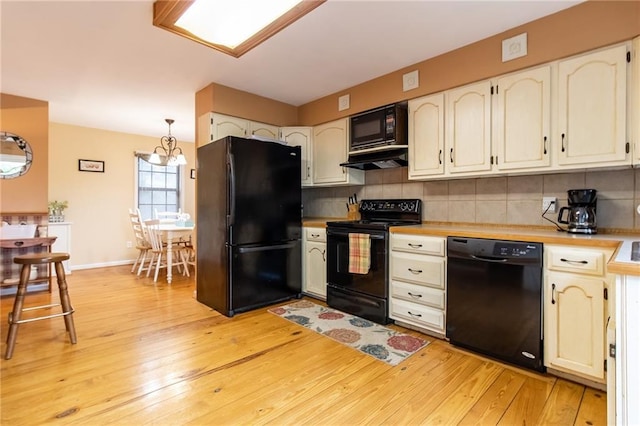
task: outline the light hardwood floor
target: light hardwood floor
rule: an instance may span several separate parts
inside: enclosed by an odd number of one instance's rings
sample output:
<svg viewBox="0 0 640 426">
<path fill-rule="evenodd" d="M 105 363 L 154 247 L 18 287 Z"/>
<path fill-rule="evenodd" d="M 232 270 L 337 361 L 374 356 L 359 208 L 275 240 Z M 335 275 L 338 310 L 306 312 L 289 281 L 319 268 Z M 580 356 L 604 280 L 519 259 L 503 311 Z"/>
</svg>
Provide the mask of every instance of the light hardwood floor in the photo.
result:
<svg viewBox="0 0 640 426">
<path fill-rule="evenodd" d="M 1 425 L 72 424 L 146 424 L 169 425 L 186 424 L 209 425 L 217 424 L 334 425 L 376 424 L 405 425 L 425 424 L 512 425 L 602 425 L 606 424 L 606 393 L 551 376 L 533 373 L 506 366 L 465 352 L 437 339 L 395 368 L 267 312 L 265 308 L 227 318 L 194 300 L 194 280 L 175 276 L 173 285 L 137 277 L 126 266 L 73 272 L 68 278 L 78 338 L 76 346 L 69 343 L 61 317 L 21 325 L 13 358 L 1 361 Z M 2 359 L 6 350 L 7 316 L 14 298 L 4 296 L 0 301 L 2 312 Z M 59 299 L 56 292 L 30 295 L 30 305 Z M 391 327 L 413 334 L 417 332 Z"/>
</svg>

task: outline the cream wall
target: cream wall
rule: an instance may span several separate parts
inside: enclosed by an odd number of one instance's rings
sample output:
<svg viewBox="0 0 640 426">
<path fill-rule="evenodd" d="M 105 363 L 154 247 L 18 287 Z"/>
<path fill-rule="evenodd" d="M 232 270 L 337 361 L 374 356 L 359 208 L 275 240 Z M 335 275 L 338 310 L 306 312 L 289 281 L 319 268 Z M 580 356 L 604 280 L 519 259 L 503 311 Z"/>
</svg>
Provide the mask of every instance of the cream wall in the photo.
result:
<svg viewBox="0 0 640 426">
<path fill-rule="evenodd" d="M 73 270 L 122 264 L 133 261 L 137 254 L 136 250 L 126 248 L 126 242 L 134 240 L 127 209 L 134 207 L 135 193 L 135 151 L 152 151 L 159 143 L 159 138 L 150 137 L 56 123 L 49 123 L 49 200 L 68 200 L 69 206 L 65 213 L 65 220 L 72 223 L 71 265 Z M 178 141 L 189 163 L 183 169 L 184 211 L 195 215 L 195 180 L 190 179 L 190 169 L 195 168 L 195 143 Z M 79 172 L 78 159 L 100 160 L 105 162 L 105 173 Z"/>
</svg>

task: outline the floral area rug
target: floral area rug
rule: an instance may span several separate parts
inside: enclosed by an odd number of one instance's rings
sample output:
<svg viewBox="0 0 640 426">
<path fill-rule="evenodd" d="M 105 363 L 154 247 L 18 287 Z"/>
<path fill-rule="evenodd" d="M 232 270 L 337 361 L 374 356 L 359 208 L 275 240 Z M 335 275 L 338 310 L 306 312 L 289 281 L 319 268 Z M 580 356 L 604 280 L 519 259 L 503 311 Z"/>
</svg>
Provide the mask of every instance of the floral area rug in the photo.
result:
<svg viewBox="0 0 640 426">
<path fill-rule="evenodd" d="M 356 349 L 391 365 L 396 365 L 429 343 L 428 341 L 392 330 L 376 323 L 304 300 L 268 310 L 270 312 L 331 338 L 336 341 Z"/>
</svg>

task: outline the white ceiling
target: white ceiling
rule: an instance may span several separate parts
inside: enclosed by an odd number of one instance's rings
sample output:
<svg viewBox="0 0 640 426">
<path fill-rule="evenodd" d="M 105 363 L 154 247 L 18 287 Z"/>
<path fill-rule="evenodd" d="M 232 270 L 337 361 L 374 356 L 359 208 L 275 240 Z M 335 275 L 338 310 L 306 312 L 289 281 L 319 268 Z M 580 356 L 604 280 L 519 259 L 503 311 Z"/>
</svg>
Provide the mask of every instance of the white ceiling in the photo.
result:
<svg viewBox="0 0 640 426">
<path fill-rule="evenodd" d="M 297 106 L 457 48 L 574 5 L 581 1 L 417 1 L 330 0 L 240 58 L 232 57 L 152 26 L 153 0 L 109 1 L 78 0 L 72 1 L 0 0 L 1 39 L 0 62 L 0 92 L 49 101 L 50 121 L 157 137 L 167 133 L 164 118 L 174 118 L 172 133 L 183 141 L 194 141 L 195 93 L 212 82 L 236 88 Z"/>
</svg>

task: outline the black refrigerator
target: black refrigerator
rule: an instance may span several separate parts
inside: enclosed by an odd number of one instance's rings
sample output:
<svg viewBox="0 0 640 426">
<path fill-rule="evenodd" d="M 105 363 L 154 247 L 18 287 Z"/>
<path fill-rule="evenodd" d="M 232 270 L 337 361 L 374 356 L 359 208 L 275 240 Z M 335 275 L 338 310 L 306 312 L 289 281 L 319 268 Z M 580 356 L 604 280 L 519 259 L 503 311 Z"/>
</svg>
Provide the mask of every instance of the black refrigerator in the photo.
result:
<svg viewBox="0 0 640 426">
<path fill-rule="evenodd" d="M 196 188 L 197 206 L 197 300 L 223 314 L 229 316 L 277 302 L 301 296 L 301 212 L 301 148 L 277 143 L 229 136 L 198 148 Z"/>
</svg>

